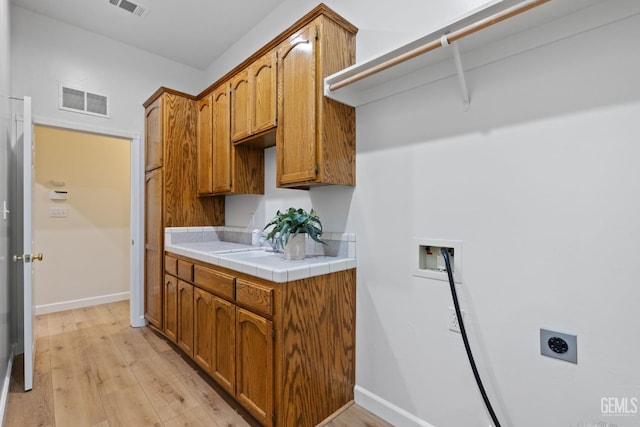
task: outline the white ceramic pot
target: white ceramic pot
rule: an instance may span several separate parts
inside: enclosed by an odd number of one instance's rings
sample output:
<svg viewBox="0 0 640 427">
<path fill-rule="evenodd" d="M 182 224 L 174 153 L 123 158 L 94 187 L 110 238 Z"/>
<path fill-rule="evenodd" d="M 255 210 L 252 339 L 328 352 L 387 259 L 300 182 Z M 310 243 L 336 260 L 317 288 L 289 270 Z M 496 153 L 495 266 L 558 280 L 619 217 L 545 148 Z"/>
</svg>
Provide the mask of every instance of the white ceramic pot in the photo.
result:
<svg viewBox="0 0 640 427">
<path fill-rule="evenodd" d="M 289 240 L 284 249 L 284 258 L 287 260 L 300 260 L 305 258 L 305 254 L 306 234 L 299 234 L 293 238 Z"/>
</svg>

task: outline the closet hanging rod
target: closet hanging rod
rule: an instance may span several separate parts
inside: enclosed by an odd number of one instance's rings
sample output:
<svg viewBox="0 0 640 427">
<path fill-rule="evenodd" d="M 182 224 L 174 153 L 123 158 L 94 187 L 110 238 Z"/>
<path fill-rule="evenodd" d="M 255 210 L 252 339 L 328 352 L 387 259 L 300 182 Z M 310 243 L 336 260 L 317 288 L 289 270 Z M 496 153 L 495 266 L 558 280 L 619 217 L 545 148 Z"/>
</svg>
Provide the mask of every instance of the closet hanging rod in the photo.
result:
<svg viewBox="0 0 640 427">
<path fill-rule="evenodd" d="M 328 86 L 329 91 L 334 91 L 409 60 L 440 47 L 445 46 L 474 33 L 522 13 L 548 2 L 552 0 L 528 0 L 512 7 L 447 34 L 443 35 L 440 39 L 434 40 L 403 54 L 374 66 Z"/>
</svg>

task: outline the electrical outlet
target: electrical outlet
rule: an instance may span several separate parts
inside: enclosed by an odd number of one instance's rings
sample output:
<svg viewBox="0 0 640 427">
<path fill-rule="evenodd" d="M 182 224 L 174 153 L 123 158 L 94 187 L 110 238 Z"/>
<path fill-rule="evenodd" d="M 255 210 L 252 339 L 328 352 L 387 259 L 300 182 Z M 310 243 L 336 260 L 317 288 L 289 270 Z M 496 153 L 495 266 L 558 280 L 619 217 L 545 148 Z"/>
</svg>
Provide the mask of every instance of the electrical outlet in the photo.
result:
<svg viewBox="0 0 640 427">
<path fill-rule="evenodd" d="M 449 330 L 460 333 L 461 332 L 460 327 L 460 326 L 456 312 L 454 307 L 449 307 Z M 461 312 L 461 316 L 464 317 L 464 310 L 460 310 Z"/>
<path fill-rule="evenodd" d="M 558 359 L 577 364 L 577 337 L 578 336 L 544 329 L 540 328 L 540 339 L 541 355 Z"/>
</svg>

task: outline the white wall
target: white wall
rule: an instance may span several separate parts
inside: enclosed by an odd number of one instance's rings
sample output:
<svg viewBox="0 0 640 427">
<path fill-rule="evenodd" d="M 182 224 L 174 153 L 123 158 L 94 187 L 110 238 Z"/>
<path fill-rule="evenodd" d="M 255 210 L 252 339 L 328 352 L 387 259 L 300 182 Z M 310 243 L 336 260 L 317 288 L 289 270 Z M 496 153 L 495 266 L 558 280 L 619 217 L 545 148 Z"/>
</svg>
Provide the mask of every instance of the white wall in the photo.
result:
<svg viewBox="0 0 640 427">
<path fill-rule="evenodd" d="M 190 93 L 198 93 L 205 85 L 204 72 L 192 68 L 48 18 L 11 4 L 11 66 L 13 71 L 12 93 L 18 96 L 28 95 L 33 97 L 33 112 L 36 123 L 86 130 L 96 133 L 131 137 L 144 132 L 144 109 L 142 105 L 161 85 Z M 70 85 L 108 95 L 111 102 L 111 115 L 109 119 L 58 110 L 58 83 Z M 138 325 L 142 315 L 142 278 L 136 276 L 134 271 L 132 301 L 139 299 L 139 304 L 132 304 L 132 323 Z M 141 189 L 143 180 L 140 161 L 132 170 L 132 179 Z M 133 139 L 132 158 L 142 157 L 143 147 Z M 140 226 L 132 225 L 137 234 L 133 237 L 136 242 L 142 242 Z M 142 224 L 142 215 L 138 214 L 134 219 Z M 133 210 L 140 213 L 141 207 L 134 204 Z M 141 259 L 141 248 L 134 255 Z"/>
<path fill-rule="evenodd" d="M 305 192 L 267 188 L 265 196 L 228 196 L 226 218 L 235 225 L 246 225 L 251 212 L 258 212 L 260 226 L 278 209 L 292 205 L 317 208 L 328 230 L 340 227 L 357 234 L 358 280 L 357 374 L 358 402 L 402 425 L 486 427 L 489 422 L 468 365 L 460 336 L 447 330 L 447 314 L 451 301 L 446 283 L 413 277 L 414 237 L 462 240 L 464 253 L 463 284 L 459 287 L 476 358 L 503 425 L 522 427 L 591 425 L 604 420 L 621 425 L 637 425 L 640 416 L 607 417 L 601 413 L 601 397 L 640 398 L 640 375 L 637 362 L 640 346 L 637 336 L 640 268 L 640 171 L 638 167 L 640 124 L 640 57 L 636 54 L 640 31 L 640 20 L 637 16 L 467 72 L 472 102 L 470 113 L 463 113 L 455 79 L 448 79 L 357 109 L 357 185 L 355 189 L 325 188 Z M 460 2 L 417 3 L 405 0 L 384 3 L 356 0 L 326 3 L 362 29 L 358 36 L 359 59 L 390 47 L 377 44 L 388 36 L 400 42 L 407 36 L 431 32 L 445 17 L 462 15 L 471 4 Z M 291 0 L 285 3 L 208 69 L 211 79 L 223 74 L 316 4 Z M 557 361 L 539 355 L 539 328 L 549 328 L 578 335 L 578 365 Z M 275 181 L 272 152 L 267 152 L 266 184 Z M 626 3 L 612 0 L 611 8 Z"/>
<path fill-rule="evenodd" d="M 35 131 L 36 153 L 33 214 L 34 220 L 34 247 L 45 255 L 45 262 L 37 263 L 35 296 L 36 314 L 59 311 L 129 298 L 130 246 L 130 140 L 61 129 L 37 126 Z M 50 200 L 49 191 L 67 190 L 68 199 L 64 201 Z M 67 208 L 68 216 L 64 218 L 54 218 L 50 216 L 50 208 Z M 64 185 L 54 185 L 53 180 L 63 181 Z"/>
<path fill-rule="evenodd" d="M 15 94 L 33 96 L 33 117 L 84 124 L 103 129 L 143 133 L 144 129 L 144 110 L 142 105 L 161 85 L 190 93 L 198 93 L 204 85 L 203 72 L 63 23 L 12 5 L 11 9 L 12 29 L 12 48 L 13 90 Z M 59 83 L 107 95 L 111 101 L 111 118 L 107 119 L 65 111 L 58 109 L 58 87 Z"/>
</svg>

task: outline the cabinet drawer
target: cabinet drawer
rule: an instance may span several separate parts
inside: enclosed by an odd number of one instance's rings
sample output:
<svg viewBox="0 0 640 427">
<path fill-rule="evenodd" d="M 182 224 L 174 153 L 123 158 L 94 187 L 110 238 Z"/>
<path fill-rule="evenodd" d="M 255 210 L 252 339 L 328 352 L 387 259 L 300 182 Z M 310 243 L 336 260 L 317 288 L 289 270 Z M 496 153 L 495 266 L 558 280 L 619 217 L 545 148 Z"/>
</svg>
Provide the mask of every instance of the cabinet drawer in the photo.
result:
<svg viewBox="0 0 640 427">
<path fill-rule="evenodd" d="M 194 269 L 194 283 L 200 288 L 223 298 L 230 300 L 234 300 L 234 277 L 223 273 L 218 272 L 202 266 L 196 265 Z"/>
<path fill-rule="evenodd" d="M 178 277 L 184 280 L 189 282 L 193 282 L 193 264 L 189 262 L 181 260 L 178 260 L 177 269 L 177 273 Z"/>
<path fill-rule="evenodd" d="M 165 255 L 165 271 L 169 274 L 174 275 L 172 276 L 177 276 L 177 258 L 167 255 Z"/>
<path fill-rule="evenodd" d="M 273 312 L 273 289 L 238 279 L 236 281 L 236 302 L 241 305 L 257 313 L 268 316 L 272 316 Z"/>
</svg>

